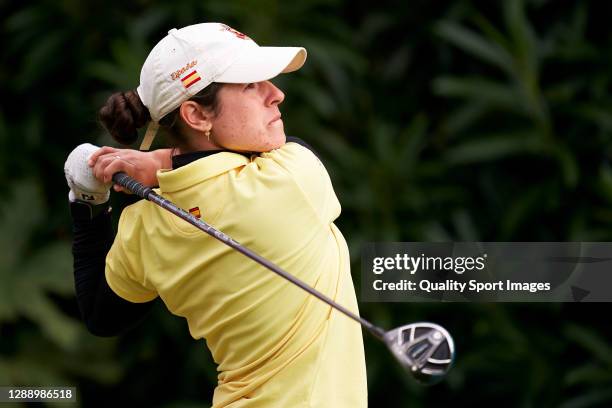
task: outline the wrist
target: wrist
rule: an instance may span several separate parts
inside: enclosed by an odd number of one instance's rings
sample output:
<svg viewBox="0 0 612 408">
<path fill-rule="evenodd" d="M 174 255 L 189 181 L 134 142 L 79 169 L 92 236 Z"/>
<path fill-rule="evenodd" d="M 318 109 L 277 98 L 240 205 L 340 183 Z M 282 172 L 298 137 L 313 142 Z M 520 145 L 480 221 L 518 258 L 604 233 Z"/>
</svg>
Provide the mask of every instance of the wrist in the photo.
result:
<svg viewBox="0 0 612 408">
<path fill-rule="evenodd" d="M 70 202 L 83 202 L 92 205 L 101 205 L 107 203 L 110 197 L 110 190 L 103 192 L 92 192 L 84 191 L 74 186 L 70 189 L 68 197 Z"/>
<path fill-rule="evenodd" d="M 101 204 L 96 205 L 82 201 L 77 200 L 70 202 L 70 211 L 72 218 L 76 221 L 90 221 L 95 219 L 99 217 L 103 214 L 110 214 L 111 208 L 108 201 Z"/>
<path fill-rule="evenodd" d="M 171 169 L 172 167 L 172 155 L 173 149 L 159 149 L 152 152 L 156 160 L 159 164 L 160 165 L 159 169 Z"/>
</svg>

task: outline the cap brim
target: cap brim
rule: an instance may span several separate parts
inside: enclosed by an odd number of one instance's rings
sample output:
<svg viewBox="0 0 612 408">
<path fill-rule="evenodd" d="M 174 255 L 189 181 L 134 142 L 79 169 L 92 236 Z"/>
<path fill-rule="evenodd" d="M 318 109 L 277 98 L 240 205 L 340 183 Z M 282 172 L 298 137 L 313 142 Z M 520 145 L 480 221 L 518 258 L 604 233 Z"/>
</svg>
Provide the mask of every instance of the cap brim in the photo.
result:
<svg viewBox="0 0 612 408">
<path fill-rule="evenodd" d="M 273 78 L 281 73 L 286 73 L 298 70 L 304 63 L 306 59 L 307 53 L 305 49 L 301 47 L 255 47 L 243 50 L 237 60 L 226 70 L 214 80 L 214 82 L 225 83 L 248 83 L 264 81 Z"/>
</svg>

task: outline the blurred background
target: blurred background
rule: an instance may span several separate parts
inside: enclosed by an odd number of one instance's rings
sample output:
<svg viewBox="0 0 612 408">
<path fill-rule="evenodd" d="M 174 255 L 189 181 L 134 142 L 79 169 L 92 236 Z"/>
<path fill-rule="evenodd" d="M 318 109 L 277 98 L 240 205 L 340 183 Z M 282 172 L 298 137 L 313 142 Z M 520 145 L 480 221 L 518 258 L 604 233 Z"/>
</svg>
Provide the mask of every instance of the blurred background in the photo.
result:
<svg viewBox="0 0 612 408">
<path fill-rule="evenodd" d="M 0 199 L 0 385 L 76 385 L 81 406 L 99 406 L 117 402 L 139 406 L 180 407 L 208 406 L 216 380 L 215 367 L 204 343 L 193 341 L 183 320 L 169 314 L 160 302 L 144 323 L 118 338 L 97 338 L 87 332 L 80 320 L 73 290 L 70 222 L 63 164 L 69 152 L 79 143 L 113 144 L 96 120 L 97 110 L 112 92 L 136 88 L 141 65 L 152 47 L 171 28 L 207 21 L 221 21 L 247 34 L 263 45 L 302 45 L 310 52 L 304 69 L 274 81 L 286 92 L 283 114 L 286 133 L 306 139 L 321 153 L 344 209 L 337 223 L 350 244 L 355 284 L 360 289 L 360 248 L 367 241 L 612 241 L 612 33 L 607 2 L 550 0 L 473 1 L 253 0 L 102 1 L 54 0 L 24 2 L 0 0 L 1 29 Z M 458 358 L 446 381 L 428 389 L 416 385 L 403 374 L 383 344 L 365 335 L 371 407 L 493 406 L 574 408 L 612 405 L 612 329 L 609 304 L 360 303 L 362 315 L 387 329 L 413 321 L 431 320 L 443 325 L 455 336 Z"/>
</svg>

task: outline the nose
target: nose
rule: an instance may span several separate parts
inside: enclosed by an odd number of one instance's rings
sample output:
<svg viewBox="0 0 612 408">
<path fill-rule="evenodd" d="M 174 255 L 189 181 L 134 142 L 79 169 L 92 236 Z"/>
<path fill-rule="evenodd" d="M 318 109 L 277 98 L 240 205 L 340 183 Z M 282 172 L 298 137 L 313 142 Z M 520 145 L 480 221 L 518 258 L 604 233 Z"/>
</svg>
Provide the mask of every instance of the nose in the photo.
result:
<svg viewBox="0 0 612 408">
<path fill-rule="evenodd" d="M 265 81 L 267 88 L 266 105 L 269 106 L 277 105 L 283 102 L 285 96 L 283 92 L 277 87 L 269 81 Z"/>
</svg>

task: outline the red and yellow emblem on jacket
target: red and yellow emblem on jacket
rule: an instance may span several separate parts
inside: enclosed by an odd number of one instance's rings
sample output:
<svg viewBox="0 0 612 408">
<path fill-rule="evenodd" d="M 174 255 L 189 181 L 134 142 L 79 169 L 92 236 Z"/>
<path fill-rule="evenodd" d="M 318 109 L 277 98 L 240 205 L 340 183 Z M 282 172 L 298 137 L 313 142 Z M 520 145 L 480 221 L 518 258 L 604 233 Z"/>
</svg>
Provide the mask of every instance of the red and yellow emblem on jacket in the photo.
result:
<svg viewBox="0 0 612 408">
<path fill-rule="evenodd" d="M 189 208 L 189 213 L 195 217 L 199 219 L 201 218 L 201 213 L 199 207 L 194 207 L 190 209 Z"/>
</svg>

